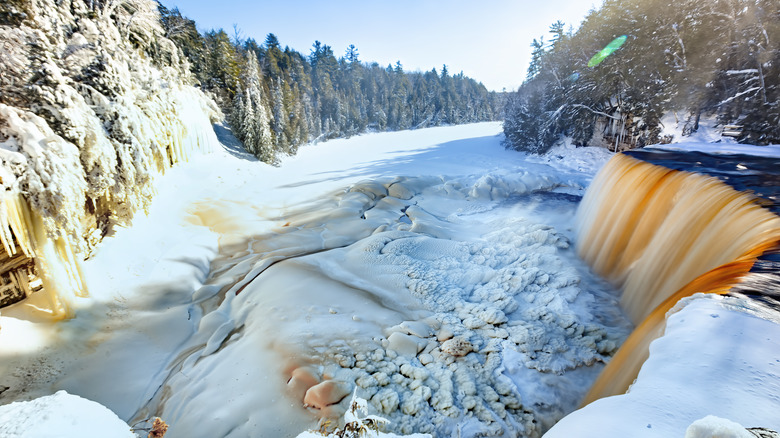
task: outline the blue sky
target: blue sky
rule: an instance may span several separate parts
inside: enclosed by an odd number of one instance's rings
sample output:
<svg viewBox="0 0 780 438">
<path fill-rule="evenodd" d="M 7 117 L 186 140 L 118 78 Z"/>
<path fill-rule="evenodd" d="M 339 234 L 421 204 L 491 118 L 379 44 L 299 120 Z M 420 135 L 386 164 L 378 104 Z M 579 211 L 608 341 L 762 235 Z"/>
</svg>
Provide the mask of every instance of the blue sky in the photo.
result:
<svg viewBox="0 0 780 438">
<path fill-rule="evenodd" d="M 340 0 L 330 1 L 298 0 L 275 1 L 227 0 L 161 0 L 166 7 L 178 6 L 182 14 L 196 20 L 200 30 L 223 28 L 232 36 L 234 23 L 245 37 L 252 37 L 262 43 L 268 33 L 275 33 L 283 46 L 289 46 L 308 56 L 315 39 L 331 46 L 337 56 L 343 56 L 347 46 L 352 43 L 357 47 L 362 61 L 369 62 L 375 61 L 384 66 L 400 60 L 406 70 L 440 70 L 444 63 L 453 74 L 463 71 L 466 75 L 484 83 L 491 90 L 516 89 L 525 76 L 530 56 L 531 39 L 547 34 L 548 26 L 558 19 L 577 27 L 588 11 L 601 4 L 601 0 L 457 0 L 441 1 L 419 0 Z"/>
</svg>

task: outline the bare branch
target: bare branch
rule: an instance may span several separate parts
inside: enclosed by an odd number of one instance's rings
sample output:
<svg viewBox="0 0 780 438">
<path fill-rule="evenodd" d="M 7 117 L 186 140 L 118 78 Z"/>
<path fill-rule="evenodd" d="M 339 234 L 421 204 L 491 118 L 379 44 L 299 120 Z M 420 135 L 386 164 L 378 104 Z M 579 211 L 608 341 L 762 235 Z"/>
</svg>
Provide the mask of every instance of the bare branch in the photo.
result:
<svg viewBox="0 0 780 438">
<path fill-rule="evenodd" d="M 623 118 L 616 117 L 611 115 L 594 109 L 588 106 L 580 104 L 571 104 L 571 106 L 585 109 L 595 114 L 601 115 L 611 119 L 621 121 L 622 119 Z"/>
</svg>

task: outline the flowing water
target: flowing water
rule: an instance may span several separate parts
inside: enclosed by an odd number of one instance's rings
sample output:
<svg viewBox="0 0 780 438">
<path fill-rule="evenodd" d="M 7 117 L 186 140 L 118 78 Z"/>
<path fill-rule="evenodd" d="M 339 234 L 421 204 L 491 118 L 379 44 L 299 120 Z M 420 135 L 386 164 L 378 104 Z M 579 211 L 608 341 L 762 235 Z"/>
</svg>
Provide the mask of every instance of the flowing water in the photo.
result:
<svg viewBox="0 0 780 438">
<path fill-rule="evenodd" d="M 780 218 L 776 214 L 780 179 L 776 173 L 777 160 L 743 156 L 718 157 L 701 153 L 675 153 L 648 150 L 615 156 L 598 174 L 584 197 L 578 213 L 578 248 L 580 256 L 598 273 L 623 290 L 621 306 L 637 326 L 593 386 L 582 404 L 625 392 L 633 381 L 647 356 L 649 343 L 663 333 L 667 313 L 680 299 L 698 292 L 723 294 L 728 293 L 757 296 L 771 305 L 777 296 L 777 248 L 780 241 Z"/>
</svg>

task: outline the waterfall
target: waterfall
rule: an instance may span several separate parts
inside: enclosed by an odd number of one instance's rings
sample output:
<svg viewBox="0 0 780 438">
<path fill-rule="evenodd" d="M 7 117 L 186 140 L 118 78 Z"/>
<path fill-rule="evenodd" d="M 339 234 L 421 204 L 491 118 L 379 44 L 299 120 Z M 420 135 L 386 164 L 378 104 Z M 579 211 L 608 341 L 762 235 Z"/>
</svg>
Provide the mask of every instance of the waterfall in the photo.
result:
<svg viewBox="0 0 780 438">
<path fill-rule="evenodd" d="M 585 399 L 586 403 L 605 396 L 623 393 L 633 381 L 647 356 L 649 343 L 663 333 L 667 313 L 680 299 L 698 292 L 709 293 L 726 293 L 748 273 L 756 259 L 780 241 L 780 217 L 760 206 L 755 196 L 734 189 L 715 178 L 694 173 L 669 169 L 620 154 L 613 157 L 597 175 L 583 199 L 577 214 L 577 237 L 578 253 L 595 271 L 622 290 L 621 307 L 638 326 L 605 369 Z"/>
</svg>

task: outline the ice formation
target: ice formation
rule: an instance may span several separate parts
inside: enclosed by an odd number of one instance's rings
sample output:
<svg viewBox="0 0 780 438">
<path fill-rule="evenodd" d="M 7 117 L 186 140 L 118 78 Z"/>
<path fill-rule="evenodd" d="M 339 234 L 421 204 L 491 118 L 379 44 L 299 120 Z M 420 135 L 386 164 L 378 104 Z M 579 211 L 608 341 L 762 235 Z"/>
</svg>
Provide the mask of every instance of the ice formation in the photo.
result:
<svg viewBox="0 0 780 438">
<path fill-rule="evenodd" d="M 599 281 L 589 277 L 587 290 L 580 283 L 588 271 L 574 262 L 566 235 L 524 217 L 507 217 L 493 210 L 518 203 L 517 196 L 550 192 L 562 183 L 552 174 L 522 172 L 461 177 L 401 177 L 360 182 L 346 190 L 262 220 L 273 224 L 270 231 L 241 239 L 242 225 L 233 218 L 259 214 L 251 205 L 210 201 L 193 208 L 191 220 L 221 234 L 221 257 L 213 262 L 211 277 L 197 293 L 191 315 L 203 315 L 197 333 L 181 347 L 158 393 L 135 417 L 163 416 L 178 437 L 198 432 L 216 435 L 249 433 L 258 419 L 253 415 L 239 426 L 215 422 L 207 430 L 187 419 L 210 415 L 211 387 L 237 395 L 233 409 L 263 404 L 258 395 L 245 391 L 240 381 L 279 379 L 270 386 L 313 415 L 336 420 L 344 413 L 352 390 L 366 400 L 371 410 L 391 421 L 389 428 L 396 433 L 431 433 L 437 436 L 538 436 L 576 403 L 584 388 L 573 376 L 610 356 L 627 332 L 624 320 L 604 309 L 615 305 L 615 297 Z M 274 369 L 253 370 L 241 365 L 241 379 L 224 376 L 217 366 L 249 360 L 246 353 L 260 346 L 277 360 Z M 520 390 L 516 380 L 524 372 L 545 380 L 538 392 Z M 539 395 L 554 387 L 558 401 Z"/>
<path fill-rule="evenodd" d="M 368 414 L 368 405 L 366 400 L 358 397 L 353 393 L 349 406 L 344 415 L 344 425 L 343 429 L 337 427 L 331 431 L 328 430 L 328 423 L 323 423 L 321 429 L 316 431 L 312 430 L 299 434 L 297 438 L 319 438 L 323 437 L 330 438 L 401 438 L 394 434 L 382 432 L 382 428 L 389 423 L 388 420 L 378 416 Z M 432 438 L 427 434 L 413 434 L 411 435 L 404 435 L 405 438 Z"/>
<path fill-rule="evenodd" d="M 35 260 L 47 295 L 38 306 L 55 316 L 64 317 L 71 313 L 69 302 L 73 294 L 85 294 L 79 264 L 88 249 L 104 235 L 111 223 L 128 223 L 135 212 L 146 209 L 154 192 L 153 178 L 177 162 L 186 161 L 192 154 L 209 152 L 219 145 L 210 124 L 219 117 L 219 111 L 210 99 L 189 84 L 188 68 L 174 44 L 164 37 L 154 1 L 98 2 L 38 0 L 24 4 L 23 18 L 16 26 L 0 25 L 0 42 L 7 51 L 0 60 L 2 103 L 0 107 L 0 175 L 3 191 L 0 207 L 0 234 L 6 252 L 12 256 L 19 249 Z"/>
</svg>

